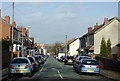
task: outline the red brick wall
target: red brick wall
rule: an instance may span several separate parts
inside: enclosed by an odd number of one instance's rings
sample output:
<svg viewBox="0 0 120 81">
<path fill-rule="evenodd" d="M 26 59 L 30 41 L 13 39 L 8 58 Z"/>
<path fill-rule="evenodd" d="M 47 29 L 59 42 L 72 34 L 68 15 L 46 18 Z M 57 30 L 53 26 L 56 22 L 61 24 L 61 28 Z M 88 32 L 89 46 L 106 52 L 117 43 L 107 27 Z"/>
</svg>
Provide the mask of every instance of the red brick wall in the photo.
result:
<svg viewBox="0 0 120 81">
<path fill-rule="evenodd" d="M 8 35 L 10 41 L 11 37 L 11 26 L 0 19 L 0 22 L 2 22 L 2 39 L 6 39 Z"/>
</svg>

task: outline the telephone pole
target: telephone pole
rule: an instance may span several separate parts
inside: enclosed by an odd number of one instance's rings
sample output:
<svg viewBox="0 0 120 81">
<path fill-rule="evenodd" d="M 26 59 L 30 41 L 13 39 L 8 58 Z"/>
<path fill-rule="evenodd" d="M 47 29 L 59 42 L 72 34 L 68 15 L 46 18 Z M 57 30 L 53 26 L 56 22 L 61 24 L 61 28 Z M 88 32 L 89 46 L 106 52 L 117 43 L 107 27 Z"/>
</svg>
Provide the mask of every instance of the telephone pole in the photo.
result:
<svg viewBox="0 0 120 81">
<path fill-rule="evenodd" d="M 66 37 L 66 52 L 65 56 L 67 56 L 67 34 Z"/>
<path fill-rule="evenodd" d="M 11 31 L 12 35 L 11 38 L 12 42 L 11 51 L 11 61 L 13 58 L 13 35 L 14 23 L 14 1 L 13 3 L 12 7 L 13 5 L 13 9 L 12 22 L 12 33 Z"/>
</svg>

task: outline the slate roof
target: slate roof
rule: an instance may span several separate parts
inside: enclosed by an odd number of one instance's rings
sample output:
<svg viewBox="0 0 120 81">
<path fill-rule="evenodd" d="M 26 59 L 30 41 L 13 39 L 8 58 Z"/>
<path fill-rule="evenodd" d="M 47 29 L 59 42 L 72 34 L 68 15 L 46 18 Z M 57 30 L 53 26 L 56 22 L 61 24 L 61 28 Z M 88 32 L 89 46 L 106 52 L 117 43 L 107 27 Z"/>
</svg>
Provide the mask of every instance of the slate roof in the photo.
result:
<svg viewBox="0 0 120 81">
<path fill-rule="evenodd" d="M 97 30 L 101 29 L 102 27 L 106 25 L 107 24 L 101 24 L 103 25 L 99 25 L 99 27 L 95 29 L 94 29 L 91 31 L 82 36 L 83 37 L 94 34 Z M 110 21 L 115 20 L 115 19 L 119 21 L 120 23 L 120 19 L 117 17 L 112 17 L 114 18 L 109 19 L 107 25 L 111 24 L 110 23 Z"/>
</svg>

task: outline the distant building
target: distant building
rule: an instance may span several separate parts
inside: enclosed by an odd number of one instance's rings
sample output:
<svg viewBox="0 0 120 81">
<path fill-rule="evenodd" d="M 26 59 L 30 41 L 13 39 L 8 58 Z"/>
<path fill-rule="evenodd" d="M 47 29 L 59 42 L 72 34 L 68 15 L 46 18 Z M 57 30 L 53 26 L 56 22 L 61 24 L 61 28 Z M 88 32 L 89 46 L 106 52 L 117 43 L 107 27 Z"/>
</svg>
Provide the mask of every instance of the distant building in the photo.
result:
<svg viewBox="0 0 120 81">
<path fill-rule="evenodd" d="M 47 53 L 47 49 L 46 49 L 44 44 L 38 44 L 40 54 L 46 55 Z"/>
</svg>

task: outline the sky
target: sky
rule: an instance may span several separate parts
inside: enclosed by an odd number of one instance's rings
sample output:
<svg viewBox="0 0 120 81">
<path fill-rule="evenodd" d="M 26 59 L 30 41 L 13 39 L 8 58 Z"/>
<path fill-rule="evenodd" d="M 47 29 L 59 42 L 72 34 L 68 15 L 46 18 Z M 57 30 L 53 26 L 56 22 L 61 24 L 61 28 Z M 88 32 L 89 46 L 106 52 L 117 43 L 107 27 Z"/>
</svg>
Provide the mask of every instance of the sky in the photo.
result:
<svg viewBox="0 0 120 81">
<path fill-rule="evenodd" d="M 35 38 L 35 42 L 42 44 L 52 44 L 56 42 L 65 43 L 66 41 L 65 37 L 66 35 L 68 36 L 67 40 L 71 40 L 71 39 L 80 37 L 88 32 L 88 27 L 93 27 L 94 29 L 94 26 L 97 22 L 99 26 L 100 25 L 103 24 L 104 20 L 104 18 L 108 18 L 108 19 L 112 18 L 116 16 L 118 17 L 118 2 L 15 2 L 15 18 L 14 16 L 17 26 L 23 26 L 27 28 L 28 26 L 32 26 L 31 27 L 29 30 L 30 36 L 32 36 Z M 12 2 L 2 2 L 2 17 L 3 19 L 6 15 L 11 17 L 11 22 L 12 20 Z"/>
</svg>

